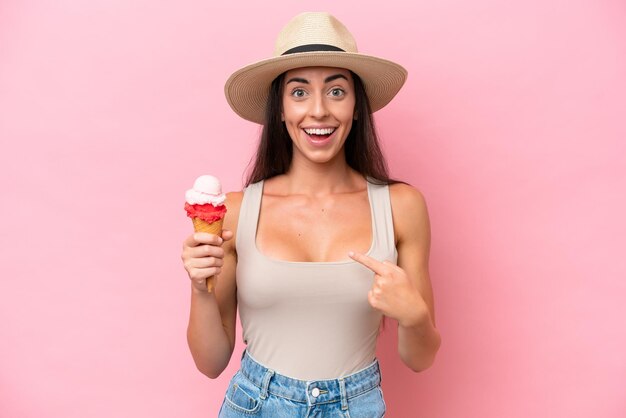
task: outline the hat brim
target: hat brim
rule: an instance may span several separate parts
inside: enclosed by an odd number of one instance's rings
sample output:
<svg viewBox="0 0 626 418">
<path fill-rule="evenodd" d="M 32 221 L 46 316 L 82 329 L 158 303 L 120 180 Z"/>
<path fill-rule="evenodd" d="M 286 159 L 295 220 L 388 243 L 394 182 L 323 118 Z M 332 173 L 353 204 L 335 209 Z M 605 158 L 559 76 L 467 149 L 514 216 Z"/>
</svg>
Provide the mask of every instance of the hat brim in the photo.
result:
<svg viewBox="0 0 626 418">
<path fill-rule="evenodd" d="M 232 74 L 225 84 L 225 95 L 230 106 L 238 115 L 247 120 L 260 124 L 264 124 L 264 115 L 271 82 L 282 73 L 292 69 L 313 66 L 335 67 L 348 69 L 357 74 L 363 82 L 370 104 L 372 112 L 379 110 L 388 104 L 398 92 L 406 80 L 408 72 L 401 66 L 391 61 L 376 57 L 358 53 L 320 51 L 314 52 L 297 53 L 266 59 L 244 67 Z"/>
</svg>

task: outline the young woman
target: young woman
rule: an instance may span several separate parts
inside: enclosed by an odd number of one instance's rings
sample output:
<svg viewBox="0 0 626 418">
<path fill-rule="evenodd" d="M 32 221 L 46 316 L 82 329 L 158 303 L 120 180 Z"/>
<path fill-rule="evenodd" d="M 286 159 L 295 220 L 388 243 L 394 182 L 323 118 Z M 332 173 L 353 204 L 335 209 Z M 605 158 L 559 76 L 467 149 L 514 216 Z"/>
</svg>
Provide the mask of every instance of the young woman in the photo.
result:
<svg viewBox="0 0 626 418">
<path fill-rule="evenodd" d="M 376 342 L 384 316 L 398 320 L 398 351 L 403 362 L 416 373 L 431 366 L 441 341 L 436 326 L 428 267 L 430 232 L 427 208 L 422 194 L 410 185 L 390 179 L 378 143 L 371 113 L 385 106 L 403 85 L 407 72 L 396 63 L 358 53 L 353 37 L 337 19 L 327 13 L 304 13 L 291 20 L 278 37 L 275 56 L 235 71 L 226 84 L 226 96 L 233 110 L 244 118 L 264 125 L 253 168 L 243 191 L 228 193 L 225 226 L 222 236 L 196 232 L 184 241 L 182 259 L 191 280 L 192 298 L 187 340 L 198 370 L 212 378 L 218 377 L 229 363 L 235 344 L 236 311 L 239 304 L 245 346 L 240 369 L 231 379 L 219 417 L 382 417 L 385 411 L 380 372 L 375 354 Z M 215 292 L 207 292 L 206 278 L 217 274 Z"/>
</svg>

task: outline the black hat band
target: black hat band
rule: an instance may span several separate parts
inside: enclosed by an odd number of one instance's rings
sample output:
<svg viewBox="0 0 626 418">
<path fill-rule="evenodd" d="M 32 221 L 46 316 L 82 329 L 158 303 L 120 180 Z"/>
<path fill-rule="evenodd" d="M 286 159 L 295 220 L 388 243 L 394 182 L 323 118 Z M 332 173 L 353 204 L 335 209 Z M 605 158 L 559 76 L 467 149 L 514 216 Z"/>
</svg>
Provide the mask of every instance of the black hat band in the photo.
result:
<svg viewBox="0 0 626 418">
<path fill-rule="evenodd" d="M 295 53 L 308 52 L 331 51 L 335 51 L 344 52 L 346 51 L 333 45 L 319 44 L 306 44 L 308 45 L 303 45 L 292 48 L 281 54 L 281 56 Z"/>
</svg>

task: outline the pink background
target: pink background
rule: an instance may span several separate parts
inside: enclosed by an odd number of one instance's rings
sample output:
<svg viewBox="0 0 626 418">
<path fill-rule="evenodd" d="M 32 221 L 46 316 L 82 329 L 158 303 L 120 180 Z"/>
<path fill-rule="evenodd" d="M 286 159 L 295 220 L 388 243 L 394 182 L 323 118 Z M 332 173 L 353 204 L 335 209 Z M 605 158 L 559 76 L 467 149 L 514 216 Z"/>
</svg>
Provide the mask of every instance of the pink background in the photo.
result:
<svg viewBox="0 0 626 418">
<path fill-rule="evenodd" d="M 444 0 L 412 2 L 317 1 L 314 9 L 331 11 L 351 29 L 362 51 L 401 62 L 410 72 L 408 82 L 395 100 L 376 117 L 393 174 L 417 186 L 427 198 L 432 225 L 431 273 L 443 343 L 434 367 L 417 375 L 405 369 L 397 356 L 395 326 L 389 326 L 378 345 L 389 417 L 475 418 L 490 417 L 619 418 L 626 414 L 626 302 L 626 126 L 626 6 L 622 0 L 532 0 L 521 2 Z M 228 107 L 222 89 L 228 74 L 243 65 L 270 55 L 278 29 L 306 6 L 292 0 L 271 2 L 150 1 L 146 0 L 32 1 L 3 0 L 0 4 L 0 267 L 0 417 L 216 417 L 227 383 L 239 364 L 241 337 L 228 370 L 215 381 L 196 372 L 185 341 L 190 289 L 180 259 L 181 242 L 192 230 L 182 208 L 183 194 L 196 176 L 208 172 L 221 176 L 226 190 L 241 189 L 243 173 L 254 149 L 259 127 L 239 119 Z"/>
</svg>

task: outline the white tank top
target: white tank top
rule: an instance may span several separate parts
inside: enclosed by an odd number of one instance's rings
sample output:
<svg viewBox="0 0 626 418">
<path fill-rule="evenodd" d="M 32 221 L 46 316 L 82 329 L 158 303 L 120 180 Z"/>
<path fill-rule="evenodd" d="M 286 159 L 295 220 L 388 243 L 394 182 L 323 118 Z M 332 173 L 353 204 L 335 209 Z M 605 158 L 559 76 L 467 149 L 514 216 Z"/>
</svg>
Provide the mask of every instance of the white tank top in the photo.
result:
<svg viewBox="0 0 626 418">
<path fill-rule="evenodd" d="M 260 363 L 280 374 L 303 380 L 335 379 L 351 374 L 369 365 L 374 359 L 382 314 L 369 305 L 367 295 L 372 286 L 375 273 L 351 259 L 328 262 L 296 262 L 273 259 L 261 254 L 256 245 L 256 234 L 263 192 L 263 181 L 245 187 L 241 205 L 237 231 L 236 246 L 238 262 L 236 271 L 237 293 L 244 342 L 250 355 Z M 368 182 L 367 187 L 371 212 L 373 239 L 367 255 L 380 261 L 387 260 L 397 263 L 389 190 L 388 185 L 378 185 Z"/>
</svg>

